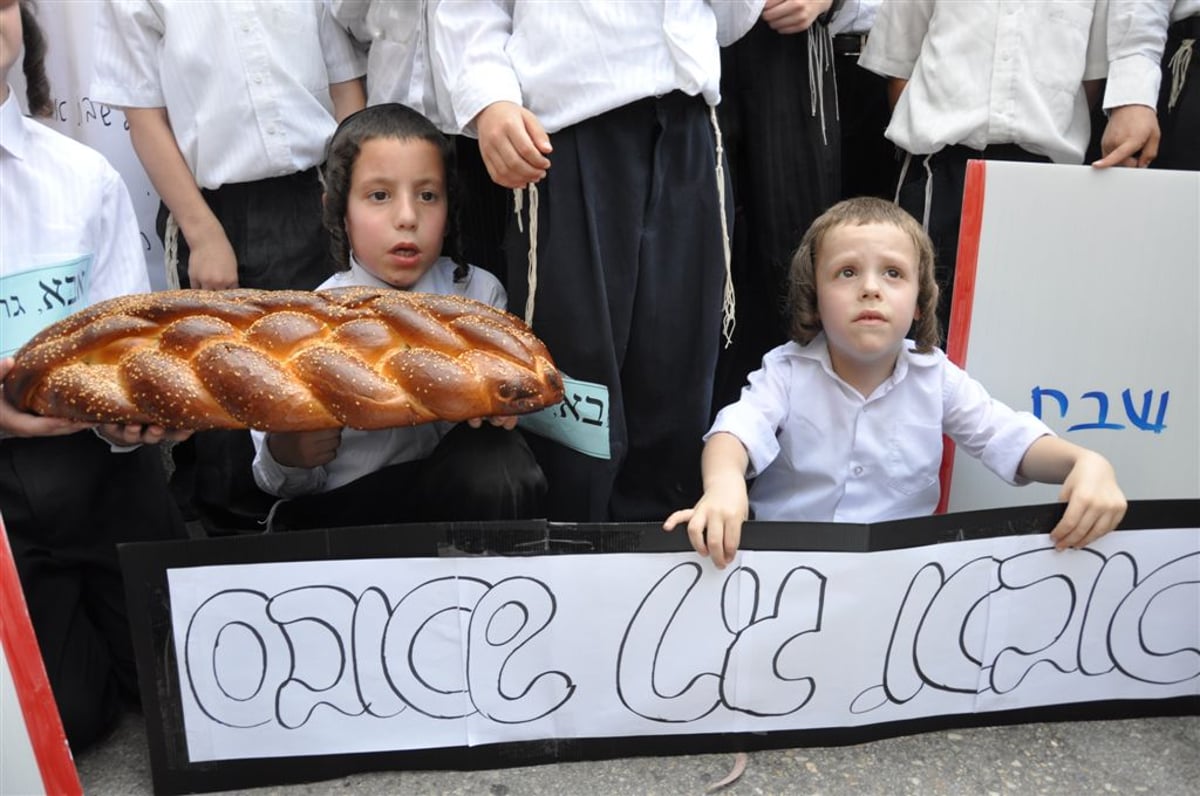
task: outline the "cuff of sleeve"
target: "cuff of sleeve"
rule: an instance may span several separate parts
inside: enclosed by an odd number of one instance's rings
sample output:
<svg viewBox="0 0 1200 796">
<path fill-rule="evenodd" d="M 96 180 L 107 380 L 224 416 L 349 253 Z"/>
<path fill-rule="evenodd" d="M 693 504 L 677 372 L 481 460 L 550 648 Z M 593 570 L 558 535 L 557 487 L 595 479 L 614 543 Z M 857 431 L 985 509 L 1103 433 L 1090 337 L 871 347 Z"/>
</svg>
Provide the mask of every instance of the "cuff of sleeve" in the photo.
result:
<svg viewBox="0 0 1200 796">
<path fill-rule="evenodd" d="M 464 75 L 461 83 L 466 86 L 478 86 L 455 97 L 453 104 L 456 124 L 463 133 L 477 139 L 478 135 L 475 124 L 475 118 L 484 109 L 495 102 L 506 101 L 523 104 L 523 99 L 520 86 L 515 74 L 496 69 L 489 69 L 486 73 L 478 71 Z"/>
<path fill-rule="evenodd" d="M 759 413 L 739 411 L 740 407 L 736 403 L 726 407 L 719 412 L 712 427 L 704 436 L 704 442 L 719 432 L 729 433 L 738 439 L 746 449 L 749 462 L 746 478 L 754 478 L 773 462 L 780 450 L 774 430 Z"/>
<path fill-rule="evenodd" d="M 910 79 L 914 68 L 914 63 L 885 57 L 879 54 L 871 52 L 871 41 L 868 37 L 866 48 L 857 61 L 859 66 L 884 77 L 890 77 L 904 79 Z"/>
<path fill-rule="evenodd" d="M 256 453 L 252 466 L 253 476 L 259 488 L 270 494 L 282 497 L 291 497 L 316 491 L 323 481 L 323 472 L 318 467 L 313 469 L 281 465 L 274 459 L 266 442 L 265 434 L 253 431 Z"/>
<path fill-rule="evenodd" d="M 128 446 L 124 446 L 113 443 L 106 437 L 101 434 L 98 428 L 94 427 L 91 430 L 103 443 L 107 445 L 112 453 L 129 453 L 142 447 L 141 443 Z"/>
<path fill-rule="evenodd" d="M 1106 111 L 1125 105 L 1145 105 L 1152 108 L 1156 107 L 1162 75 L 1160 66 L 1151 59 L 1138 55 L 1133 55 L 1110 63 L 1103 103 L 1103 107 Z"/>
</svg>

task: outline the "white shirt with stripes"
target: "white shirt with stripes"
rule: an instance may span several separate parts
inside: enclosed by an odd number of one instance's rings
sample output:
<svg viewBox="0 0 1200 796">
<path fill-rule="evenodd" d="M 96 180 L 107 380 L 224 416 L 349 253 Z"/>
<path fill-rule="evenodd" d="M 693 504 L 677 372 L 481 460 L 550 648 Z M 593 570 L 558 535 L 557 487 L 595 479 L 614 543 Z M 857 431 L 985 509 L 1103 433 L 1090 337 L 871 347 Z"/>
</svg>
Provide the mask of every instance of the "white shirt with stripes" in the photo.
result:
<svg viewBox="0 0 1200 796">
<path fill-rule="evenodd" d="M 210 188 L 302 172 L 323 162 L 326 143 L 337 125 L 328 86 L 364 75 L 365 58 L 322 0 L 188 2 L 184 0 L 106 0 L 97 16 L 91 98 L 117 107 L 166 108 L 179 147 L 200 188 Z"/>
</svg>

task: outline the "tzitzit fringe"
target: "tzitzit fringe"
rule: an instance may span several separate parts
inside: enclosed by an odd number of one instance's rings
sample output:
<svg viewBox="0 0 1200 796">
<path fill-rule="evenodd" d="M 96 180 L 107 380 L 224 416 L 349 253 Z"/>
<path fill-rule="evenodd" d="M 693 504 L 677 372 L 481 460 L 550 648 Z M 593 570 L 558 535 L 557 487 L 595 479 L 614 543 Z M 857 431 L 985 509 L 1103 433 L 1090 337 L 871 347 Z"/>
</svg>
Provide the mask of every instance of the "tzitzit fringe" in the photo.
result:
<svg viewBox="0 0 1200 796">
<path fill-rule="evenodd" d="M 736 324 L 736 302 L 732 280 L 731 247 L 726 210 L 723 137 L 719 126 L 715 105 L 710 105 L 710 121 L 714 131 L 716 146 L 716 178 L 719 206 L 719 212 L 725 268 L 725 275 L 722 308 L 722 331 L 726 348 L 732 345 L 733 335 Z"/>
<path fill-rule="evenodd" d="M 1186 76 L 1194 50 L 1196 39 L 1184 39 L 1178 49 L 1169 62 L 1172 72 L 1172 79 L 1168 103 L 1168 110 L 1173 110 L 1179 97 L 1182 93 L 1186 80 Z"/>
<path fill-rule="evenodd" d="M 529 233 L 530 243 L 529 247 L 527 276 L 528 292 L 524 318 L 526 325 L 532 327 L 537 283 L 537 249 L 538 227 L 538 191 L 535 183 L 530 183 L 527 187 L 530 196 L 529 207 Z M 523 189 L 518 188 L 514 190 L 514 210 L 516 214 L 519 231 L 524 232 L 521 217 L 524 201 Z"/>
<path fill-rule="evenodd" d="M 172 213 L 167 215 L 164 237 L 164 257 L 166 285 L 168 289 L 179 289 L 180 285 L 178 273 L 178 246 L 179 228 Z"/>
<path fill-rule="evenodd" d="M 828 144 L 823 86 L 824 73 L 829 69 L 834 76 L 836 94 L 836 71 L 831 69 L 833 60 L 832 38 L 826 25 L 815 24 L 810 27 L 807 39 L 808 49 L 808 63 L 810 94 L 810 111 L 812 116 L 819 115 L 822 133 L 823 143 Z M 835 102 L 835 116 L 840 119 L 840 113 Z"/>
</svg>

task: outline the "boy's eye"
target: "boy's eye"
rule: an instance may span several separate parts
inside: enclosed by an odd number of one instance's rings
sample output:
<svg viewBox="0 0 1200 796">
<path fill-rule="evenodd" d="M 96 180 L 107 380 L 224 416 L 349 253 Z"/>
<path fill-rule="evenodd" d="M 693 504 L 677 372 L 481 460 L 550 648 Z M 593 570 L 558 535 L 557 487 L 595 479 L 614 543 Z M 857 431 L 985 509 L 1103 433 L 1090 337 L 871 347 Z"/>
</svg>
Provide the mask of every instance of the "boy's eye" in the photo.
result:
<svg viewBox="0 0 1200 796">
<path fill-rule="evenodd" d="M 436 192 L 427 190 L 428 191 L 422 191 L 419 195 L 420 200 L 424 202 L 433 202 L 437 201 L 439 197 Z"/>
<path fill-rule="evenodd" d="M 388 200 L 389 194 L 383 190 L 375 190 L 368 193 L 367 197 L 369 200 L 378 202 Z"/>
<path fill-rule="evenodd" d="M 852 278 L 855 274 L 854 268 L 848 266 L 842 268 L 838 271 L 837 276 L 844 278 Z"/>
<path fill-rule="evenodd" d="M 890 278 L 900 278 L 904 275 L 899 269 L 892 267 L 894 268 L 887 268 L 885 271 L 885 275 Z"/>
</svg>

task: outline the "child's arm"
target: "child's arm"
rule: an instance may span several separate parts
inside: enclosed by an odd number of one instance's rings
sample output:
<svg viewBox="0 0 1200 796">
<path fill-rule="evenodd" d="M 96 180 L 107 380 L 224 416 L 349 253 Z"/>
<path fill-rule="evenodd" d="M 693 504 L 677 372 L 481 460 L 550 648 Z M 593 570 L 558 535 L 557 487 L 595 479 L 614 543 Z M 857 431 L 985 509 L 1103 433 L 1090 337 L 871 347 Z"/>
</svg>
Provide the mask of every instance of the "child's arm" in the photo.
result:
<svg viewBox="0 0 1200 796">
<path fill-rule="evenodd" d="M 330 84 L 329 90 L 334 109 L 335 120 L 339 123 L 351 114 L 365 107 L 366 99 L 362 78 L 355 78 L 347 81 Z"/>
<path fill-rule="evenodd" d="M 265 440 L 271 455 L 278 464 L 289 467 L 315 468 L 329 463 L 336 457 L 341 441 L 341 428 L 315 431 L 268 433 Z"/>
<path fill-rule="evenodd" d="M 726 432 L 719 432 L 710 437 L 704 447 L 701 464 L 703 477 L 704 493 L 694 508 L 674 512 L 664 523 L 664 529 L 671 532 L 677 524 L 686 522 L 690 541 L 694 549 L 702 555 L 710 556 L 719 570 L 732 560 L 738 549 L 742 524 L 748 518 L 749 508 L 745 477 L 749 462 L 747 450 L 738 437 Z"/>
<path fill-rule="evenodd" d="M 1063 517 L 1050 534 L 1058 550 L 1083 547 L 1115 528 L 1124 516 L 1127 504 L 1110 463 L 1100 454 L 1053 436 L 1041 436 L 1028 448 L 1017 471 L 1021 477 L 1041 482 L 1063 484 L 1058 499 L 1068 502 Z"/>
<path fill-rule="evenodd" d="M 205 201 L 195 180 L 182 155 L 170 126 L 165 108 L 128 108 L 124 109 L 129 125 L 133 148 L 157 192 L 172 214 L 190 249 L 188 273 L 192 288 L 211 289 L 234 288 L 238 286 L 236 256 L 222 226 Z"/>
</svg>

